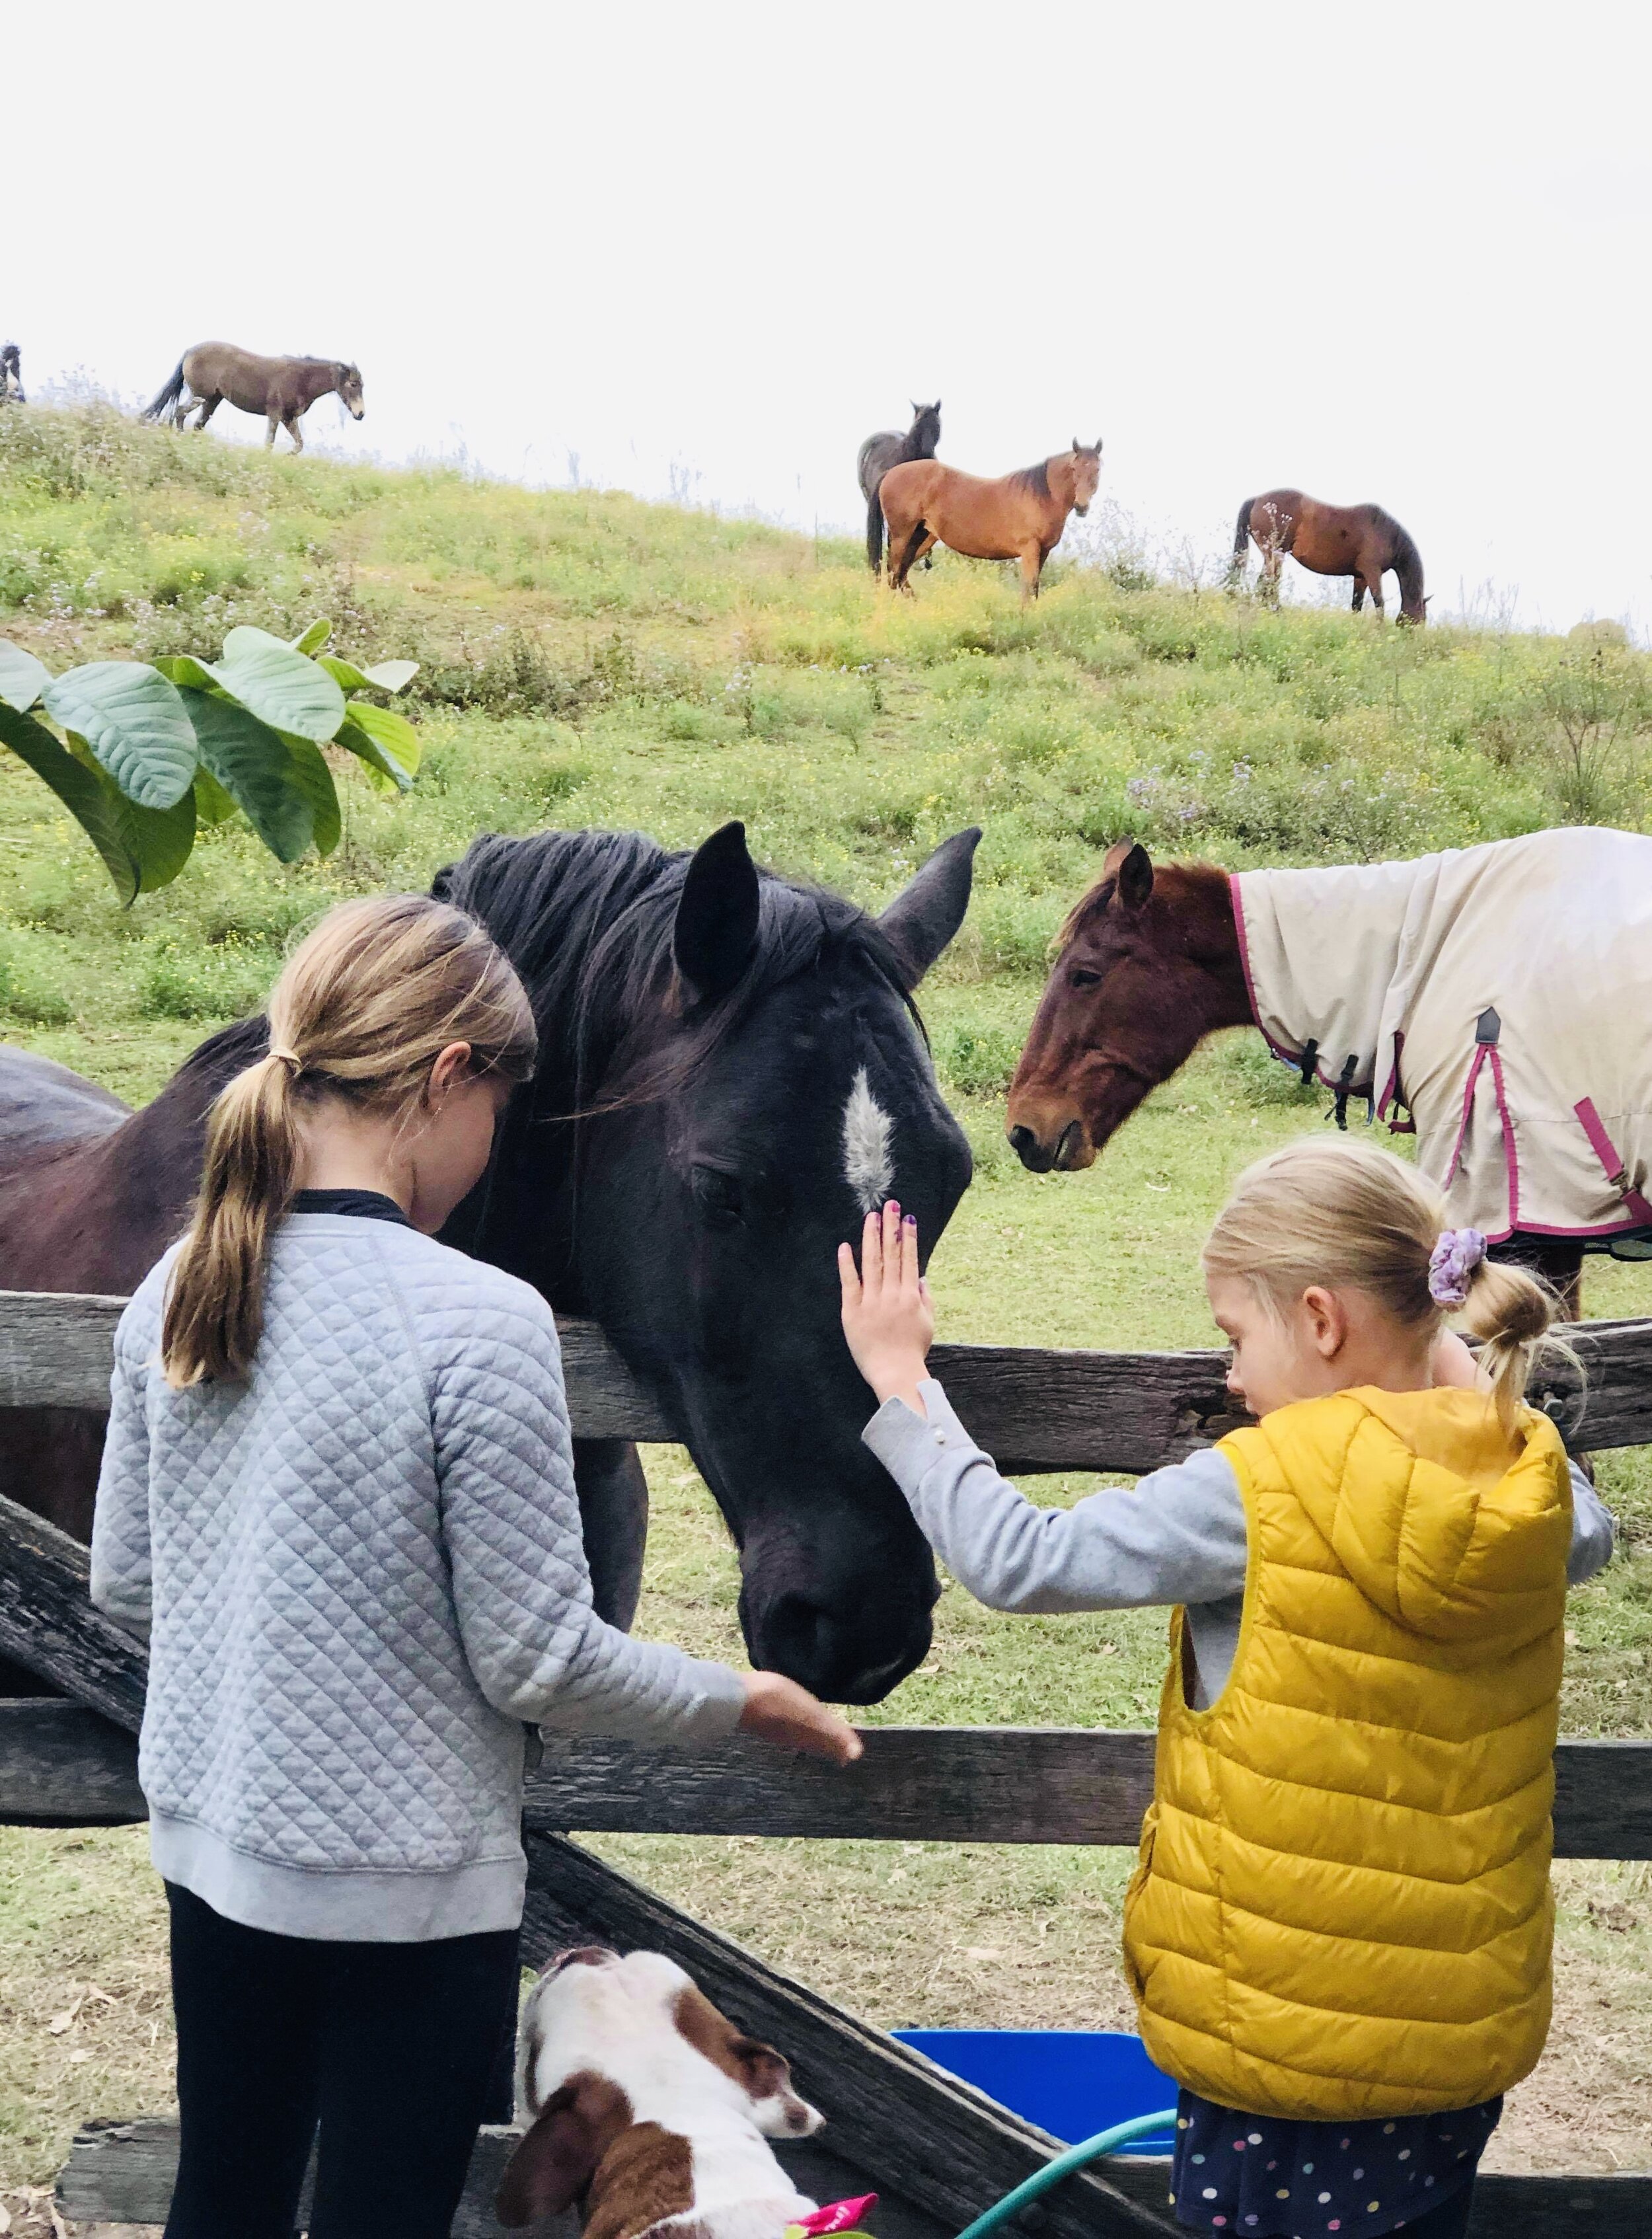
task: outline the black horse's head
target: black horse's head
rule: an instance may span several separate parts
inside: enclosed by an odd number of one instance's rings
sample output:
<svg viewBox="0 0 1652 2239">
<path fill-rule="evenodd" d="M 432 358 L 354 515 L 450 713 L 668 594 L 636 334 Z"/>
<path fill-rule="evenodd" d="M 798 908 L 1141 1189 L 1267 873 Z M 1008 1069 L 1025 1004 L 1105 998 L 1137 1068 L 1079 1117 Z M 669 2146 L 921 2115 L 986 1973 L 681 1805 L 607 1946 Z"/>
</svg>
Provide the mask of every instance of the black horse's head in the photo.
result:
<svg viewBox="0 0 1652 2239">
<path fill-rule="evenodd" d="M 940 437 L 941 423 L 941 405 L 939 398 L 934 403 L 923 405 L 913 402 L 913 419 L 907 438 L 907 455 L 909 458 L 920 460 L 932 458 L 935 455 Z"/>
<path fill-rule="evenodd" d="M 509 1113 L 474 1248 L 526 1277 L 559 1307 L 594 1316 L 635 1369 L 667 1399 L 740 1546 L 742 1623 L 752 1658 L 839 1701 L 879 1700 L 926 1653 L 936 1581 L 931 1556 L 899 1492 L 859 1440 L 872 1405 L 840 1336 L 835 1251 L 875 1202 L 896 1193 L 931 1244 L 950 1219 L 971 1175 L 968 1146 L 941 1099 L 910 996 L 957 929 L 967 904 L 976 831 L 950 840 L 877 920 L 838 897 L 758 871 L 740 824 L 728 824 L 690 855 L 669 855 L 638 834 L 565 834 L 479 840 L 437 889 L 482 919 L 518 965 L 541 1022 L 541 1073 Z"/>
</svg>

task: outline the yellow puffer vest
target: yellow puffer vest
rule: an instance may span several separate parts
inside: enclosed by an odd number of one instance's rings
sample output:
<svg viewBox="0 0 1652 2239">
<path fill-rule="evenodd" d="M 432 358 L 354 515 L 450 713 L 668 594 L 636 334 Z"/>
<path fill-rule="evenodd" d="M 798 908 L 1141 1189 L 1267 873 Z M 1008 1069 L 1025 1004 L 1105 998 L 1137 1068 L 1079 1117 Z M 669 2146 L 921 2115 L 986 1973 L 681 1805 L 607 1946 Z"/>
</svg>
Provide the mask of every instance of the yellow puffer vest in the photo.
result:
<svg viewBox="0 0 1652 2239">
<path fill-rule="evenodd" d="M 1155 1793 L 1125 1910 L 1125 1954 L 1147 2049 L 1158 2064 L 1193 2090 L 1237 2110 L 1290 2119 L 1339 2120 L 1463 2109 L 1509 2088 L 1533 2068 L 1547 2035 L 1550 2001 L 1552 1794 L 1571 1501 L 1562 1445 L 1547 1418 L 1523 1411 L 1512 1451 L 1482 1396 L 1456 1389 L 1397 1394 L 1363 1388 L 1285 1407 L 1222 1441 L 1246 1502 L 1250 1554 L 1242 1625 L 1230 1683 L 1207 1711 L 1193 1711 L 1184 1696 L 1183 1611 L 1176 1611 L 1160 1717 Z"/>
</svg>

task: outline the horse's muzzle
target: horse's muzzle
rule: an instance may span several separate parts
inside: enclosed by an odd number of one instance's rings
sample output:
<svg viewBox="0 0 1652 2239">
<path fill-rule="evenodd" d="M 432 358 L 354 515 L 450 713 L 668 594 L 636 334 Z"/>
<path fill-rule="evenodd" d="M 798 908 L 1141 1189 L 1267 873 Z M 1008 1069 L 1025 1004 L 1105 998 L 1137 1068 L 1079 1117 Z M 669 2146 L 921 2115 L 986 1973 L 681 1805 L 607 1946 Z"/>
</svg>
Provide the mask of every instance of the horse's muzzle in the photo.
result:
<svg viewBox="0 0 1652 2239">
<path fill-rule="evenodd" d="M 1052 1139 L 1041 1139 L 1033 1128 L 1024 1124 L 1012 1125 L 1007 1131 L 1008 1139 L 1024 1166 L 1032 1172 L 1073 1171 L 1091 1164 L 1092 1158 L 1082 1120 L 1072 1119 Z"/>
<path fill-rule="evenodd" d="M 1081 518 L 1086 516 L 1089 509 L 1089 505 L 1086 502 L 1082 503 L 1076 503 L 1072 510 Z"/>
</svg>

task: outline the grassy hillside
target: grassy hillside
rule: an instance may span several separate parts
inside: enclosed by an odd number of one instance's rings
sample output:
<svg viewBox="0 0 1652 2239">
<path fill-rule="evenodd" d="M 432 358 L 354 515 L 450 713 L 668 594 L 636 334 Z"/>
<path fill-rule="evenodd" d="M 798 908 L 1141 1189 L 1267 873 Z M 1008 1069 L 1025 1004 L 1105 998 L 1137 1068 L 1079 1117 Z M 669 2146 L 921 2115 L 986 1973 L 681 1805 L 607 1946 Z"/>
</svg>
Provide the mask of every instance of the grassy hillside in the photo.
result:
<svg viewBox="0 0 1652 2239">
<path fill-rule="evenodd" d="M 1323 1113 L 1245 1034 L 1203 1053 L 1084 1178 L 1026 1176 L 1002 1144 L 1001 1097 L 1040 984 L 1048 939 L 1120 832 L 1236 866 L 1394 856 L 1584 818 L 1648 827 L 1649 662 L 1606 634 L 1559 641 L 1390 625 L 1155 586 L 1131 563 L 1052 568 L 1040 606 L 1024 615 L 1005 574 L 942 558 L 906 602 L 874 588 L 855 548 L 600 494 L 531 493 L 461 478 L 276 458 L 135 426 L 111 414 L 0 414 L 0 628 L 49 660 L 216 649 L 237 621 L 295 633 L 319 613 L 334 616 L 340 651 L 424 663 L 409 702 L 427 750 L 415 794 L 388 805 L 346 774 L 347 837 L 334 858 L 282 870 L 233 826 L 207 834 L 178 884 L 123 914 L 89 847 L 31 776 L 0 755 L 0 1031 L 143 1098 L 202 1033 L 258 1002 L 294 930 L 340 894 L 423 883 L 480 830 L 632 824 L 680 846 L 739 814 L 766 860 L 878 904 L 949 831 L 983 823 L 977 898 L 963 935 L 922 993 L 941 1072 L 977 1150 L 977 1179 L 934 1263 L 945 1336 L 1158 1346 L 1212 1342 L 1194 1265 L 1198 1238 L 1237 1164 Z M 1123 2021 L 1112 1959 L 1125 1861 L 1114 1854 L 636 1841 L 603 1844 L 673 1895 L 880 2021 Z M 23 2176 L 50 2167 L 75 2116 L 136 2111 L 165 2091 L 154 1894 L 133 1837 L 10 1835 L 0 1850 L 0 2163 Z M 1566 1870 L 1567 1958 L 1556 2046 L 1503 2136 L 1504 2159 L 1652 2161 L 1646 2090 L 1652 1913 L 1644 1873 L 1602 1867 Z M 1148 1723 L 1156 1697 L 1163 1618 L 1002 1620 L 947 1592 L 933 1658 L 877 1716 L 912 1722 Z M 1642 1456 L 1609 1459 L 1602 1478 L 1630 1527 L 1627 1556 L 1576 1598 L 1565 1723 L 1572 1731 L 1652 1731 L 1652 1498 Z M 646 1627 L 693 1645 L 733 1649 L 733 1567 L 715 1514 L 680 1453 L 658 1449 Z M 1604 1266 L 1590 1277 L 1594 1312 L 1652 1312 L 1648 1272 Z M 89 1981 L 109 1995 L 52 2032 Z M 1593 2109 L 1589 2140 L 1576 2136 L 1577 2095 Z"/>
</svg>

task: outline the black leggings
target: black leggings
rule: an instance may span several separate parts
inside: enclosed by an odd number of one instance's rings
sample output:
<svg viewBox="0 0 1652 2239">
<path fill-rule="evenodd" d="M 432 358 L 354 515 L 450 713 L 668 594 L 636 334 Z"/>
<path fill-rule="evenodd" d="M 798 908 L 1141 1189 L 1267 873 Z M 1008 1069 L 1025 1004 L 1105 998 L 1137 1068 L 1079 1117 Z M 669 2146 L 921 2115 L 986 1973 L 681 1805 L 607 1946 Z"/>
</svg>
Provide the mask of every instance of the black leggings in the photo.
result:
<svg viewBox="0 0 1652 2239">
<path fill-rule="evenodd" d="M 508 2082 L 519 1983 L 518 1934 L 513 1930 L 411 1944 L 326 1942 L 282 1936 L 229 1922 L 187 1890 L 168 1884 L 181 2126 L 180 2163 L 165 2239 L 292 2239 L 306 2164 L 319 2127 L 317 2181 L 309 2229 L 312 2239 L 447 2239 L 481 2122 L 510 2119 Z"/>
</svg>

